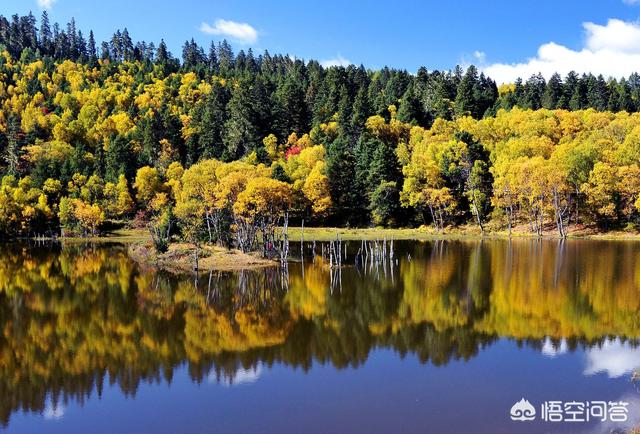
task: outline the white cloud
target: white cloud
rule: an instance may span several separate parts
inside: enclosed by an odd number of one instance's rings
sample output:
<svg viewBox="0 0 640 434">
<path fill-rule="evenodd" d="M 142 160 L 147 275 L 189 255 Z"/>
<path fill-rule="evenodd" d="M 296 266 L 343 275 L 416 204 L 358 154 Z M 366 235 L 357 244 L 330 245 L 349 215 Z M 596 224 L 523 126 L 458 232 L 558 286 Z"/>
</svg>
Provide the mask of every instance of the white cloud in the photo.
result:
<svg viewBox="0 0 640 434">
<path fill-rule="evenodd" d="M 635 5 L 640 4 L 640 0 L 623 0 L 623 4 L 624 3 L 628 5 Z"/>
<path fill-rule="evenodd" d="M 627 343 L 623 343 L 618 339 L 606 341 L 601 347 L 595 347 L 586 351 L 586 366 L 584 372 L 585 375 L 591 375 L 606 372 L 610 378 L 617 378 L 624 375 L 628 375 L 635 369 L 640 368 L 640 348 L 633 348 Z"/>
<path fill-rule="evenodd" d="M 485 62 L 486 58 L 486 54 L 485 52 L 476 50 L 475 52 L 474 50 L 473 57 L 481 64 L 483 64 Z"/>
<path fill-rule="evenodd" d="M 345 67 L 351 65 L 352 63 L 351 61 L 343 57 L 342 55 L 338 54 L 337 57 L 330 59 L 323 60 L 319 63 L 325 68 L 333 66 L 343 66 Z"/>
<path fill-rule="evenodd" d="M 606 77 L 620 77 L 627 76 L 640 69 L 640 23 L 634 22 L 627 22 L 617 19 L 609 19 L 606 25 L 601 25 L 589 22 L 583 23 L 585 34 L 584 46 L 579 50 L 574 50 L 562 45 L 552 42 L 541 45 L 536 56 L 524 62 L 512 64 L 497 63 L 486 66 L 481 69 L 500 84 L 512 82 L 519 77 L 525 79 L 534 74 L 541 73 L 547 80 L 553 73 L 557 72 L 564 76 L 569 72 L 601 74 Z"/>
<path fill-rule="evenodd" d="M 635 54 L 640 54 L 640 24 L 636 23 L 627 22 L 617 19 L 610 19 L 606 26 L 595 24 L 590 22 L 582 24 L 587 33 L 586 48 L 591 51 L 595 52 L 603 50 L 610 50 L 616 52 Z"/>
<path fill-rule="evenodd" d="M 221 19 L 215 21 L 213 26 L 205 22 L 201 23 L 200 30 L 204 33 L 214 35 L 219 35 L 228 37 L 238 42 L 247 44 L 256 42 L 258 38 L 258 31 L 250 25 L 246 23 L 242 23 Z"/>
<path fill-rule="evenodd" d="M 37 3 L 40 8 L 49 9 L 51 9 L 53 5 L 57 0 L 37 0 Z"/>
</svg>

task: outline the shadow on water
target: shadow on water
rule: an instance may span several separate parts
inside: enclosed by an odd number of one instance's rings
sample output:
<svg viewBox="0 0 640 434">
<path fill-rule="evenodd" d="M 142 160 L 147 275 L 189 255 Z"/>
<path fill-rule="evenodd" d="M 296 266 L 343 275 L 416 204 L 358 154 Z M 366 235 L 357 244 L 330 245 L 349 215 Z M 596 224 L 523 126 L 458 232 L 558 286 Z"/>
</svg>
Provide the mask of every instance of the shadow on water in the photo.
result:
<svg viewBox="0 0 640 434">
<path fill-rule="evenodd" d="M 445 365 L 452 360 L 469 360 L 502 337 L 542 352 L 564 347 L 569 351 L 600 346 L 614 337 L 635 346 L 640 335 L 640 245 L 636 243 L 584 241 L 451 241 L 397 242 L 382 260 L 364 259 L 361 242 L 345 242 L 341 268 L 330 267 L 320 245 L 307 244 L 290 249 L 301 254 L 286 267 L 248 271 L 203 273 L 198 276 L 178 276 L 141 269 L 128 258 L 125 247 L 118 245 L 6 245 L 0 251 L 0 420 L 6 427 L 12 414 L 18 410 L 42 412 L 49 401 L 66 403 L 71 399 L 81 404 L 94 395 L 100 396 L 106 384 L 117 384 L 125 396 L 134 396 L 141 382 L 170 382 L 177 367 L 186 366 L 193 383 L 214 380 L 225 383 L 237 382 L 240 374 L 278 363 L 308 371 L 316 362 L 340 368 L 361 366 L 375 348 L 389 348 L 403 356 L 414 353 L 422 363 Z"/>
</svg>

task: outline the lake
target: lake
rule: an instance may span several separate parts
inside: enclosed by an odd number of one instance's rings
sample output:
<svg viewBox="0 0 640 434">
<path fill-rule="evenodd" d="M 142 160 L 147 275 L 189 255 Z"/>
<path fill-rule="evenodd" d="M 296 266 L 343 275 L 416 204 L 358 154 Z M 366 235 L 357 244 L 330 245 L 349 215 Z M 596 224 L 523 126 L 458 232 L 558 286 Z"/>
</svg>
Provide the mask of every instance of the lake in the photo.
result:
<svg viewBox="0 0 640 434">
<path fill-rule="evenodd" d="M 640 365 L 640 242 L 523 239 L 471 241 L 407 241 L 394 243 L 394 259 L 354 264 L 360 242 L 348 242 L 344 268 L 331 271 L 320 255 L 313 256 L 311 244 L 291 246 L 294 258 L 287 268 L 177 276 L 141 268 L 127 257 L 126 246 L 114 244 L 4 245 L 0 251 L 0 431 L 22 433 L 158 433 L 205 432 L 236 433 L 419 433 L 626 432 L 640 423 L 640 396 L 632 374 Z M 527 405 L 513 406 L 524 398 L 536 412 L 534 420 L 511 420 Z"/>
</svg>

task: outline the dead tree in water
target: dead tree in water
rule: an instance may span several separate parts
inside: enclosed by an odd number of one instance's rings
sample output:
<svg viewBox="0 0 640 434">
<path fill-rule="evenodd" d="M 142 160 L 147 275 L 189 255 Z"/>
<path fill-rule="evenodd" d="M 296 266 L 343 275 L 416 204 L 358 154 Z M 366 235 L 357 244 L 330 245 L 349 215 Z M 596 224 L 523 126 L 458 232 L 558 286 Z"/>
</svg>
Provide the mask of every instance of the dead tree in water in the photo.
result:
<svg viewBox="0 0 640 434">
<path fill-rule="evenodd" d="M 375 266 L 376 270 L 379 266 L 387 267 L 387 260 L 392 267 L 394 264 L 395 251 L 393 238 L 389 242 L 385 237 L 382 241 L 378 240 L 366 241 L 362 240 L 361 245 L 356 254 L 354 260 L 355 265 L 365 268 L 369 267 L 369 271 L 373 271 Z M 386 274 L 386 267 L 384 271 Z"/>
<path fill-rule="evenodd" d="M 282 230 L 281 232 L 281 236 L 279 240 L 279 247 L 278 252 L 280 257 L 281 265 L 285 266 L 288 259 L 289 251 L 288 223 L 288 212 L 286 212 L 284 217 Z"/>
<path fill-rule="evenodd" d="M 329 256 L 329 264 L 330 268 L 338 268 L 342 266 L 343 259 L 342 254 L 342 241 L 338 235 L 336 235 L 336 241 L 330 241 L 328 246 Z"/>
</svg>

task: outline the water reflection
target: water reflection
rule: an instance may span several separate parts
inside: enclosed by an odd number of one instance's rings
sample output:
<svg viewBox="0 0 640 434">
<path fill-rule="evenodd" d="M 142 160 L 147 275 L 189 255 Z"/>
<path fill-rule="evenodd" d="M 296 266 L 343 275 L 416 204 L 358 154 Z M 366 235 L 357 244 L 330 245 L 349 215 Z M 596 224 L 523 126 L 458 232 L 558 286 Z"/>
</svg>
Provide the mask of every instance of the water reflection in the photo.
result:
<svg viewBox="0 0 640 434">
<path fill-rule="evenodd" d="M 628 375 L 639 365 L 640 309 L 640 245 L 632 243 L 581 241 L 565 242 L 522 240 L 473 242 L 396 242 L 395 261 L 344 267 L 336 276 L 319 256 L 290 264 L 286 273 L 278 269 L 200 275 L 196 281 L 141 269 L 130 261 L 123 246 L 55 246 L 44 248 L 6 246 L 0 253 L 0 397 L 0 421 L 6 426 L 13 412 L 20 410 L 39 412 L 51 419 L 61 418 L 69 401 L 82 403 L 94 395 L 100 396 L 105 385 L 118 385 L 124 395 L 133 396 L 142 382 L 170 382 L 176 369 L 186 364 L 192 382 L 213 382 L 231 386 L 258 381 L 268 367 L 278 363 L 309 370 L 315 362 L 339 368 L 362 365 L 374 348 L 391 348 L 402 356 L 412 352 L 423 362 L 442 366 L 453 360 L 469 360 L 500 338 L 510 338 L 549 357 L 559 357 L 578 348 L 586 349 L 584 375 L 606 372 L 612 378 Z M 352 243 L 345 258 L 352 263 L 359 243 Z"/>
<path fill-rule="evenodd" d="M 617 339 L 604 341 L 601 345 L 590 348 L 585 351 L 586 363 L 584 375 L 592 375 L 600 373 L 606 373 L 609 378 L 617 378 L 631 374 L 634 370 L 640 367 L 640 350 L 636 347 L 631 346 L 629 343 L 624 343 Z"/>
</svg>

